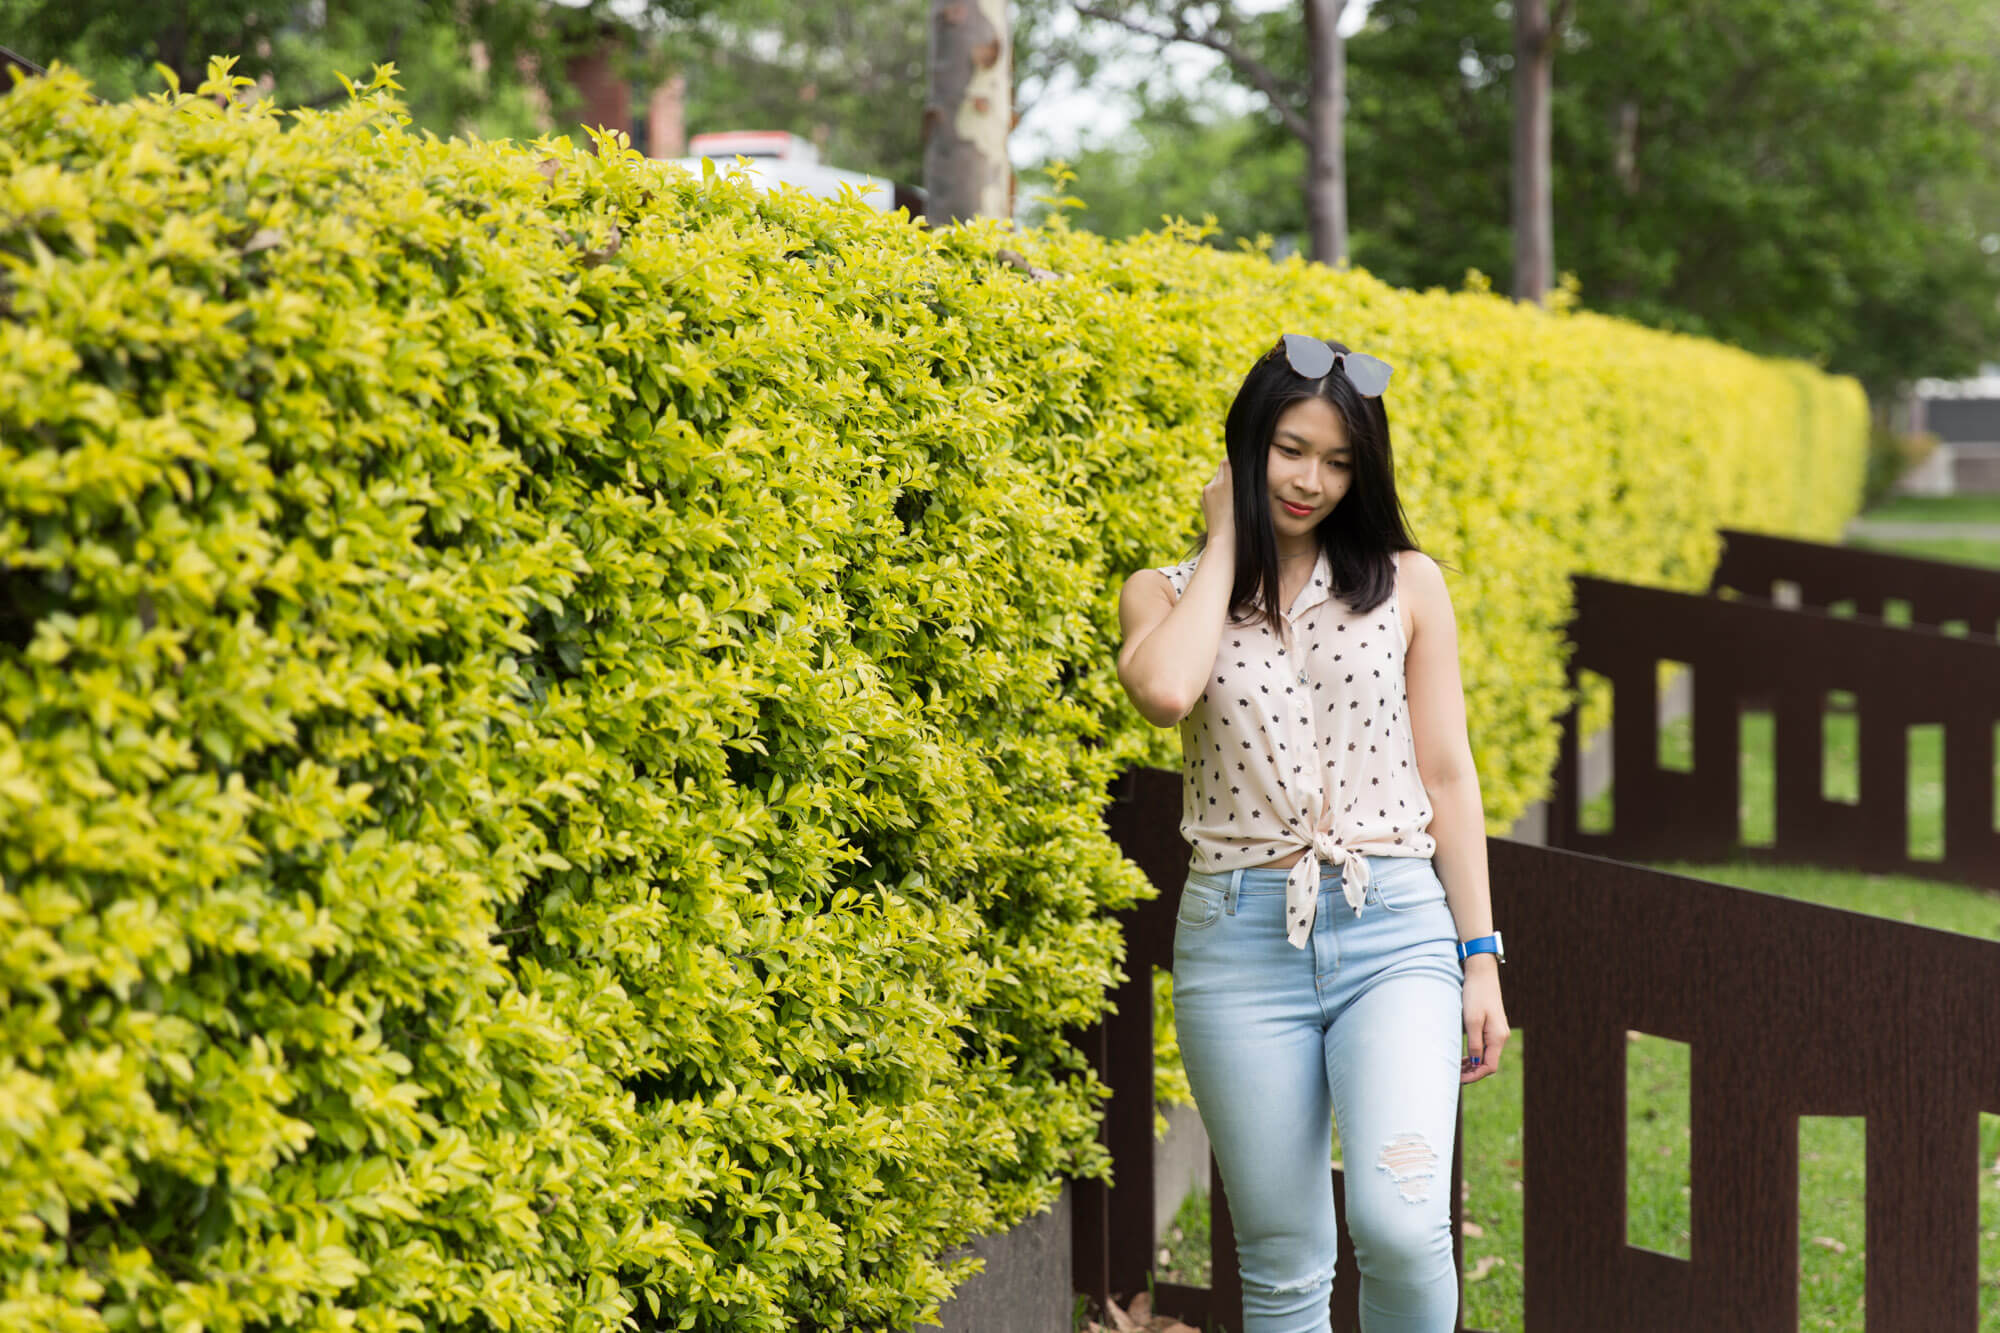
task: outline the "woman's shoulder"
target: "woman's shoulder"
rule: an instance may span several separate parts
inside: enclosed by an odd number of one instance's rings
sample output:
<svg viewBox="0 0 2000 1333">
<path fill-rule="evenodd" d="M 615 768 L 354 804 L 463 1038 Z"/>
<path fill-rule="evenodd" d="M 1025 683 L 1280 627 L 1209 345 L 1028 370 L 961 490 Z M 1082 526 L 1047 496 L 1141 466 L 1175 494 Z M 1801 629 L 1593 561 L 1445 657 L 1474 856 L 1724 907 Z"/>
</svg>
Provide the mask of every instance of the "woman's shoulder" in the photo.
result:
<svg viewBox="0 0 2000 1333">
<path fill-rule="evenodd" d="M 1455 618 L 1443 571 L 1435 559 L 1421 551 L 1405 550 L 1397 554 L 1396 592 L 1398 601 L 1402 604 L 1406 634 L 1413 637 L 1427 624 Z"/>
<path fill-rule="evenodd" d="M 1397 550 L 1396 555 L 1396 577 L 1414 570 L 1423 570 L 1418 573 L 1418 578 L 1431 574 L 1438 574 L 1441 579 L 1445 572 L 1438 567 L 1438 562 L 1413 546 L 1408 550 Z"/>
<path fill-rule="evenodd" d="M 1195 554 L 1175 564 L 1152 567 L 1142 572 L 1156 572 L 1166 577 L 1176 600 L 1183 595 L 1201 559 L 1201 552 Z"/>
<path fill-rule="evenodd" d="M 1431 556 L 1417 549 L 1407 549 L 1395 553 L 1397 583 L 1401 585 L 1407 580 L 1421 587 L 1441 586 L 1443 581 L 1442 570 Z"/>
</svg>

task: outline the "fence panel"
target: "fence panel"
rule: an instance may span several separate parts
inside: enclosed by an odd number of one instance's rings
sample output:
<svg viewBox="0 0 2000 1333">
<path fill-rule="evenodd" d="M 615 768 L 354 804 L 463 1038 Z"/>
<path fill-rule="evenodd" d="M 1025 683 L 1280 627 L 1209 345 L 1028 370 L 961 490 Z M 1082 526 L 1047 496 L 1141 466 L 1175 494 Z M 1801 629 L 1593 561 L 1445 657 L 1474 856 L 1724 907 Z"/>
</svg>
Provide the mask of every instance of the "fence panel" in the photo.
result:
<svg viewBox="0 0 2000 1333">
<path fill-rule="evenodd" d="M 1823 610 L 1837 602 L 1853 601 L 1857 615 L 1881 619 L 1886 603 L 1899 600 L 1909 605 L 1912 624 L 1936 628 L 1954 621 L 1964 622 L 1971 634 L 1991 638 L 2000 630 L 2000 571 L 1931 559 L 1724 529 L 1724 549 L 1709 584 L 1711 593 L 1729 590 L 1749 597 L 1776 601 L 1781 584 L 1793 587 L 1803 608 Z"/>
<path fill-rule="evenodd" d="M 1765 1330 L 1798 1328 L 1798 1116 L 1866 1116 L 1866 1328 L 1971 1333 L 1978 1323 L 1978 1113 L 2000 1110 L 2000 1051 L 1990 1037 L 2000 1019 L 2000 945 L 1562 851 L 1490 839 L 1496 920 L 1510 933 L 1506 991 L 1510 1020 L 1532 1036 L 1524 1067 L 1525 1327 L 1533 1333 L 1597 1330 Z M 1626 1029 L 1688 1042 L 1693 1056 L 1691 1259 L 1684 1261 L 1624 1244 Z"/>
<path fill-rule="evenodd" d="M 1625 860 L 1754 860 L 1915 874 L 2000 889 L 2000 841 L 1994 813 L 1994 727 L 2000 719 L 2000 641 L 1775 607 L 1760 600 L 1727 600 L 1576 576 L 1569 669 L 1572 688 L 1584 668 L 1602 673 L 1614 686 L 1612 824 L 1607 832 L 1579 828 L 1578 739 L 1575 709 L 1566 715 L 1548 821 L 1549 844 Z M 1917 859 L 1909 854 L 1908 727 L 1943 728 L 1943 860 Z M 1768 707 L 1773 715 L 1774 838 L 1770 845 L 1744 845 L 1741 827 L 1739 721 L 1745 707 Z M 1687 663 L 1694 671 L 1693 771 L 1665 772 L 1657 764 L 1657 665 L 1662 659 Z M 1832 691 L 1850 693 L 1858 720 L 1859 803 L 1829 798 L 1823 792 L 1822 727 Z"/>
</svg>

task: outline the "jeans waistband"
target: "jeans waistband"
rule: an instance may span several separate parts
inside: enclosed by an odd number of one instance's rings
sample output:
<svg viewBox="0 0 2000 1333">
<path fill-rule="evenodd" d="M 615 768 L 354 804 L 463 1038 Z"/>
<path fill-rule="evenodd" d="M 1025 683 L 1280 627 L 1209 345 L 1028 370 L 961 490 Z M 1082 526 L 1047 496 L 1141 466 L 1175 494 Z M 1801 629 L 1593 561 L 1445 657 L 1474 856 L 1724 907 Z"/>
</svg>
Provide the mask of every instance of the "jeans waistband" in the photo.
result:
<svg viewBox="0 0 2000 1333">
<path fill-rule="evenodd" d="M 1241 883 L 1263 885 L 1274 884 L 1282 886 L 1294 868 L 1289 866 L 1276 867 L 1256 866 L 1217 871 L 1189 871 L 1188 878 L 1219 887 L 1226 886 L 1239 877 Z M 1321 880 L 1323 884 L 1330 880 L 1339 881 L 1343 872 L 1339 866 L 1323 857 L 1315 857 L 1319 862 Z M 1367 853 L 1367 858 L 1372 864 L 1394 859 Z"/>
<path fill-rule="evenodd" d="M 1189 871 L 1188 880 L 1224 894 L 1224 912 L 1234 916 L 1239 899 L 1246 896 L 1284 895 L 1293 867 L 1272 867 L 1256 866 L 1220 871 Z M 1344 875 L 1339 866 L 1319 856 L 1321 895 L 1340 894 Z M 1366 853 L 1371 881 L 1377 879 L 1396 861 L 1405 859 Z"/>
</svg>

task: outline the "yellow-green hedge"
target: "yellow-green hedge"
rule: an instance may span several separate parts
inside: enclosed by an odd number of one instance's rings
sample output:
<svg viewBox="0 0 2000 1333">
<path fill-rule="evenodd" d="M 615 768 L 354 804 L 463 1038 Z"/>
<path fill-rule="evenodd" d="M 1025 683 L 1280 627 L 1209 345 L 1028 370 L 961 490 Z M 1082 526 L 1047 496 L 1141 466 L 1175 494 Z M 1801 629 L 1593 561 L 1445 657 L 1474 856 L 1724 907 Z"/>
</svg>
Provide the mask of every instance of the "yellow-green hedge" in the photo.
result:
<svg viewBox="0 0 2000 1333">
<path fill-rule="evenodd" d="M 686 176 L 618 149 L 443 142 L 408 131 L 382 83 L 327 113 L 224 107 L 221 69 L 199 94 L 93 106 L 65 71 L 0 96 L 0 1125 L 0 1326 L 60 1328 L 485 1328 L 906 1328 L 968 1271 L 941 1253 L 1049 1203 L 1063 1174 L 1100 1171 L 1093 1083 L 1062 1033 L 1098 1014 L 1121 953 L 1101 914 L 1146 890 L 1098 823 L 1106 783 L 1127 763 L 1177 764 L 1173 735 L 1140 722 L 1115 682 L 1117 586 L 1132 569 L 1178 557 L 1244 364 L 1285 327 L 1329 333 L 1392 361 L 1400 478 L 1422 542 L 1455 565 L 1475 746 L 1496 823 L 1538 795 L 1560 703 L 1563 576 L 1576 568 L 1692 588 L 1705 577 L 1717 522 L 1829 535 L 1858 495 L 1864 412 L 1852 384 L 1592 318 L 1523 312 L 1489 296 L 1400 293 L 1354 275 L 1203 249 L 1184 228 L 1116 246 L 1067 228 L 925 230 L 863 209 Z M 1039 282 L 993 257 L 1005 245 L 1066 276 Z"/>
</svg>

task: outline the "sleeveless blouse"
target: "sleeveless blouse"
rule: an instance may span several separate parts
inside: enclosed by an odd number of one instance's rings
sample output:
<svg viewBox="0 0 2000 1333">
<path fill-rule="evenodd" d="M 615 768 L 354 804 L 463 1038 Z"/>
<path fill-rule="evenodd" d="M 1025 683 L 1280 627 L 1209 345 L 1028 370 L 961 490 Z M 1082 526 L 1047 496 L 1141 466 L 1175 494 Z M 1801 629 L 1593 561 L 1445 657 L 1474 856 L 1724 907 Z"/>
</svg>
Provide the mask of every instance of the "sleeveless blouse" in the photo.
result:
<svg viewBox="0 0 2000 1333">
<path fill-rule="evenodd" d="M 1431 857 L 1436 843 L 1427 831 L 1433 812 L 1419 776 L 1407 704 L 1404 639 L 1397 591 L 1372 611 L 1358 614 L 1334 595 L 1330 561 L 1320 551 L 1313 575 L 1295 596 L 1278 635 L 1262 622 L 1226 621 L 1204 692 L 1179 727 L 1184 759 L 1182 836 L 1191 848 L 1191 869 L 1209 873 L 1262 864 L 1295 849 L 1310 849 L 1288 873 L 1286 939 L 1297 949 L 1307 946 L 1316 912 L 1321 860 L 1341 868 L 1344 899 L 1358 916 L 1369 880 L 1366 855 Z M 1178 602 L 1200 561 L 1201 554 L 1164 568 Z"/>
</svg>

